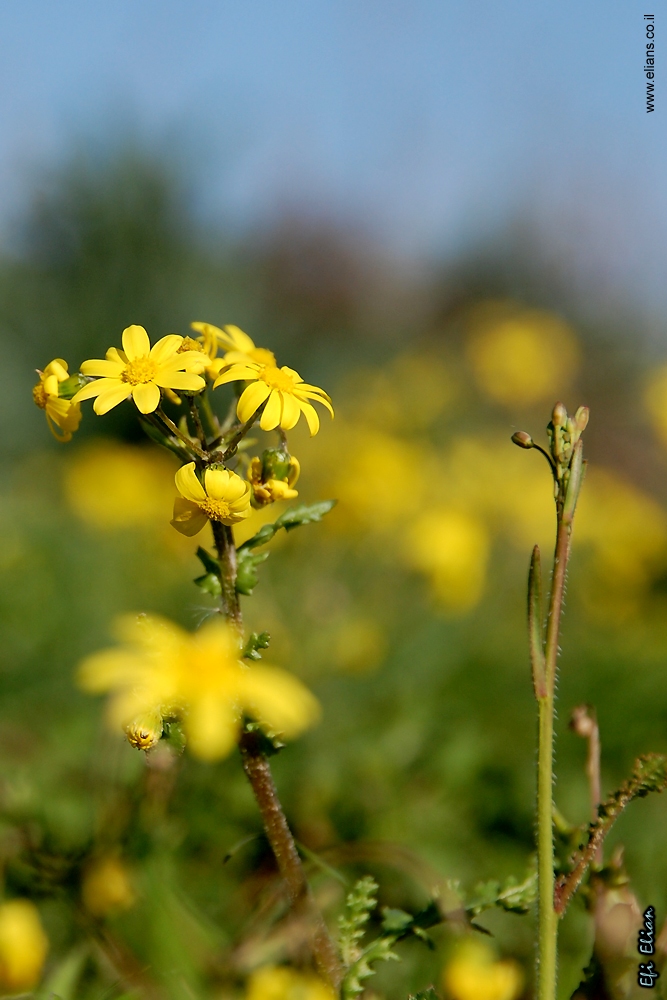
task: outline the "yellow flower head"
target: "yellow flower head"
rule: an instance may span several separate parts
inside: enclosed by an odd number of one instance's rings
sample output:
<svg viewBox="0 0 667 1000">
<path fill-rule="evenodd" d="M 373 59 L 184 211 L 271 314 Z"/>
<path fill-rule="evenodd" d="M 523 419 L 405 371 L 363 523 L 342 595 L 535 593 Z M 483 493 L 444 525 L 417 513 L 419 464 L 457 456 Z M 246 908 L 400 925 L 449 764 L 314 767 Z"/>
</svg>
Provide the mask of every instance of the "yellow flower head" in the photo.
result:
<svg viewBox="0 0 667 1000">
<path fill-rule="evenodd" d="M 218 371 L 233 364 L 246 364 L 250 362 L 276 367 L 275 355 L 269 349 L 256 347 L 252 339 L 235 325 L 227 325 L 222 329 L 211 324 L 199 322 L 193 322 L 190 327 L 200 333 L 205 344 L 212 341 L 227 351 L 218 363 Z"/>
<path fill-rule="evenodd" d="M 449 996 L 455 1000 L 516 1000 L 522 991 L 524 978 L 520 966 L 513 959 L 496 961 L 494 952 L 485 943 L 469 940 L 462 944 L 444 971 L 443 983 Z"/>
<path fill-rule="evenodd" d="M 105 360 L 90 360 L 83 363 L 80 369 L 84 375 L 98 377 L 77 393 L 73 401 L 77 402 L 95 397 L 94 410 L 101 416 L 131 395 L 140 413 L 151 413 L 159 406 L 161 396 L 160 389 L 172 389 L 194 392 L 202 391 L 206 383 L 196 371 L 201 371 L 201 353 L 193 352 L 178 353 L 184 338 L 173 334 L 162 338 L 152 348 L 144 327 L 133 325 L 124 330 L 122 336 L 123 351 L 112 347 L 107 352 Z"/>
<path fill-rule="evenodd" d="M 292 738 L 315 722 L 320 709 L 315 698 L 295 677 L 278 668 L 256 664 L 248 666 L 241 661 L 238 637 L 231 627 L 222 620 L 211 621 L 194 634 L 187 633 L 168 621 L 142 615 L 137 618 L 120 619 L 117 630 L 123 646 L 94 654 L 82 663 L 79 675 L 81 686 L 92 693 L 113 692 L 108 712 L 112 724 L 125 727 L 142 714 L 158 711 L 165 716 L 177 715 L 181 718 L 189 749 L 204 760 L 217 760 L 229 753 L 238 738 L 243 714 L 249 715 L 271 732 Z"/>
<path fill-rule="evenodd" d="M 247 991 L 245 1000 L 334 1000 L 334 994 L 330 987 L 317 976 L 311 973 L 304 973 L 285 966 L 266 966 L 253 972 L 248 981 Z"/>
<path fill-rule="evenodd" d="M 171 524 L 181 533 L 189 536 L 197 534 L 206 524 L 209 519 L 232 525 L 246 518 L 250 513 L 250 503 L 251 489 L 249 484 L 235 473 L 223 468 L 206 468 L 203 486 L 195 474 L 195 463 L 191 462 L 180 468 L 175 475 L 176 486 L 181 496 L 174 501 L 174 510 Z"/>
<path fill-rule="evenodd" d="M 136 899 L 130 880 L 128 870 L 118 857 L 111 855 L 96 859 L 86 870 L 82 886 L 82 896 L 85 907 L 92 914 L 100 917 L 131 908 Z"/>
<path fill-rule="evenodd" d="M 49 945 L 48 940 L 43 930 L 37 908 L 27 899 L 16 899 L 0 905 L 0 989 L 3 993 L 19 993 L 31 990 L 39 981 Z"/>
<path fill-rule="evenodd" d="M 45 370 L 38 372 L 40 380 L 33 388 L 33 399 L 37 406 L 45 411 L 48 425 L 55 438 L 64 443 L 71 440 L 73 432 L 77 430 L 81 419 L 81 413 L 79 403 L 60 397 L 59 393 L 61 384 L 69 380 L 69 376 L 67 363 L 61 359 L 55 359 L 46 366 Z"/>
<path fill-rule="evenodd" d="M 294 428 L 303 412 L 312 437 L 319 431 L 319 416 L 308 399 L 321 403 L 334 415 L 330 397 L 321 389 L 304 382 L 296 371 L 285 366 L 279 367 L 257 363 L 233 364 L 216 379 L 214 386 L 238 380 L 250 382 L 241 395 L 237 407 L 237 417 L 244 423 L 249 420 L 262 404 L 266 403 L 260 419 L 260 427 L 267 432 L 279 426 L 285 431 Z"/>
</svg>

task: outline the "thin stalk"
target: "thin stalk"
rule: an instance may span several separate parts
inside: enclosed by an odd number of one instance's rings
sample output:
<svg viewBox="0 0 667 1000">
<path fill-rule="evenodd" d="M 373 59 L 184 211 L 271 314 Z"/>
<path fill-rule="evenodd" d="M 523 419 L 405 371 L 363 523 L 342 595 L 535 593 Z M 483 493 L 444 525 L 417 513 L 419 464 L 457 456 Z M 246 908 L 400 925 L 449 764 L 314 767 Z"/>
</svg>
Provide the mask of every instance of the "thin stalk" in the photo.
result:
<svg viewBox="0 0 667 1000">
<path fill-rule="evenodd" d="M 158 417 L 164 423 L 174 436 L 178 438 L 186 447 L 198 457 L 203 460 L 207 460 L 208 456 L 201 448 L 201 447 L 192 440 L 183 435 L 175 423 L 164 412 L 161 407 L 158 407 L 155 412 Z"/>
<path fill-rule="evenodd" d="M 189 403 L 190 413 L 196 434 L 203 447 L 206 448 L 206 435 L 203 427 L 199 409 L 195 397 L 191 396 L 189 399 Z"/>
<path fill-rule="evenodd" d="M 571 518 L 565 519 L 559 506 L 557 535 L 545 648 L 545 665 L 546 695 L 538 699 L 539 710 L 537 819 L 538 823 L 538 1000 L 555 1000 L 557 965 L 557 947 L 558 917 L 554 908 L 554 887 L 553 791 L 554 715 L 554 698 L 559 636 L 568 559 L 570 550 Z"/>
<path fill-rule="evenodd" d="M 241 736 L 240 748 L 244 770 L 252 788 L 262 819 L 265 831 L 275 857 L 279 871 L 286 883 L 291 903 L 295 909 L 303 911 L 312 930 L 311 945 L 314 961 L 321 975 L 337 990 L 342 979 L 342 972 L 336 950 L 325 923 L 313 900 L 293 836 L 291 832 L 276 790 L 268 760 L 255 733 L 247 732 Z M 238 593 L 236 589 L 236 550 L 231 529 L 219 522 L 211 521 L 215 543 L 221 569 L 222 607 L 227 617 L 242 634 L 242 618 Z"/>
</svg>

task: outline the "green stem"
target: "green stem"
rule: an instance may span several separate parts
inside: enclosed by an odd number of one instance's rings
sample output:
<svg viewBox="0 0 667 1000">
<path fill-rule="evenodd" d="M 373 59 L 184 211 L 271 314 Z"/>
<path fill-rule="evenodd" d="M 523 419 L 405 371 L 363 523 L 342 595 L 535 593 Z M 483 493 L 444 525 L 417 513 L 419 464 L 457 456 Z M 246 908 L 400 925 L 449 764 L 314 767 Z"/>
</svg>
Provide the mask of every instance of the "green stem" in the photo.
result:
<svg viewBox="0 0 667 1000">
<path fill-rule="evenodd" d="M 203 460 L 207 460 L 208 456 L 193 440 L 183 435 L 177 426 L 164 412 L 161 407 L 158 407 L 155 412 L 158 417 L 168 428 L 173 435 L 177 438 L 192 452 L 198 457 Z"/>
</svg>

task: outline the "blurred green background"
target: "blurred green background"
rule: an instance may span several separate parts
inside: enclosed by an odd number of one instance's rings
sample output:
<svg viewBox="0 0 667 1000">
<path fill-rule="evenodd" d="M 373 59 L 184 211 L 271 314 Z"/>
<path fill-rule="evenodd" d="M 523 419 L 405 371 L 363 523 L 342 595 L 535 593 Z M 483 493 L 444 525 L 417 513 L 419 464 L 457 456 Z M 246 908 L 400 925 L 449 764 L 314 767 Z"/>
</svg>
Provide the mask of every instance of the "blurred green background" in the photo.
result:
<svg viewBox="0 0 667 1000">
<path fill-rule="evenodd" d="M 298 840 L 349 881 L 370 871 L 380 883 L 380 903 L 415 910 L 451 878 L 470 896 L 479 880 L 523 875 L 533 848 L 535 722 L 524 621 L 527 562 L 536 541 L 547 563 L 554 533 L 550 475 L 540 455 L 512 448 L 512 431 L 525 428 L 541 441 L 554 402 L 592 407 L 586 442 L 590 464 L 575 532 L 560 664 L 556 802 L 572 823 L 588 820 L 584 743 L 567 730 L 571 708 L 585 701 L 595 706 L 601 728 L 603 792 L 617 788 L 641 752 L 667 750 L 667 476 L 667 375 L 635 336 L 644 319 L 628 308 L 609 315 L 573 290 L 529 225 L 510 227 L 496 238 L 418 273 L 401 269 L 356 230 L 292 216 L 242 239 L 212 235 L 189 210 L 186 177 L 130 145 L 101 162 L 80 155 L 43 181 L 24 217 L 13 250 L 0 259 L 3 459 L 0 686 L 0 839 L 6 896 L 35 900 L 50 943 L 42 982 L 60 997 L 249 997 L 248 976 L 265 965 L 305 962 L 303 934 L 286 919 L 271 857 L 236 754 L 216 766 L 156 755 L 150 763 L 105 726 L 103 704 L 77 690 L 74 677 L 81 656 L 109 644 L 111 622 L 122 611 L 158 611 L 193 630 L 206 614 L 207 597 L 194 587 L 196 539 L 182 539 L 169 526 L 174 490 L 172 459 L 141 439 L 133 405 L 124 404 L 102 419 L 85 403 L 81 429 L 67 447 L 54 442 L 30 396 L 36 369 L 61 356 L 72 369 L 116 343 L 127 324 L 144 324 L 153 340 L 170 332 L 187 333 L 191 320 L 236 324 L 333 397 L 338 415 L 311 441 L 299 427 L 289 438 L 301 465 L 300 498 L 340 500 L 326 521 L 277 540 L 254 597 L 243 599 L 248 627 L 272 633 L 267 660 L 297 672 L 324 706 L 321 725 L 275 757 L 275 778 Z M 607 850 L 620 843 L 640 906 L 667 909 L 666 797 L 636 802 L 617 824 Z M 435 931 L 436 951 L 412 942 L 399 946 L 404 962 L 383 967 L 370 984 L 375 996 L 396 1000 L 441 978 L 456 936 L 445 926 Z M 570 996 L 590 955 L 592 923 L 578 900 L 563 923 L 561 996 Z M 533 918 L 490 911 L 478 920 L 494 934 L 493 948 L 520 961 L 531 989 Z M 344 888 L 313 860 L 308 865 L 319 900 L 332 921 L 340 909 Z"/>
</svg>

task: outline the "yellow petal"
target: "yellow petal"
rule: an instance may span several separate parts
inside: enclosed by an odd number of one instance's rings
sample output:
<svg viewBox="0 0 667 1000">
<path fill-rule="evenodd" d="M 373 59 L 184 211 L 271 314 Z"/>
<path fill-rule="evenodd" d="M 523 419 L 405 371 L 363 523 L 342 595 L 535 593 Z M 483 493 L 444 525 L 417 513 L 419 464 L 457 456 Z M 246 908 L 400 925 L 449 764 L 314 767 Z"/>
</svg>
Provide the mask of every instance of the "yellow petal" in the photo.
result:
<svg viewBox="0 0 667 1000">
<path fill-rule="evenodd" d="M 176 472 L 175 479 L 176 486 L 183 497 L 196 503 L 206 500 L 206 493 L 195 473 L 195 463 L 191 462 L 183 466 Z"/>
<path fill-rule="evenodd" d="M 257 379 L 260 366 L 247 364 L 243 365 L 234 365 L 230 368 L 224 371 L 216 380 L 213 387 L 233 381 L 238 380 L 252 381 Z"/>
<path fill-rule="evenodd" d="M 124 383 L 109 379 L 109 381 L 112 385 L 100 392 L 94 404 L 94 411 L 99 415 L 103 415 L 111 409 L 129 397 L 132 391 L 132 387 L 129 383 Z M 102 378 L 101 382 L 106 380 Z"/>
<path fill-rule="evenodd" d="M 260 419 L 260 427 L 266 431 L 274 429 L 280 421 L 282 410 L 282 393 L 277 390 L 272 390 Z"/>
<path fill-rule="evenodd" d="M 259 407 L 267 398 L 272 390 L 265 381 L 255 381 L 246 387 L 238 401 L 237 410 L 237 415 L 240 421 L 244 423 L 249 420 Z"/>
<path fill-rule="evenodd" d="M 108 378 L 102 378 L 97 381 L 89 383 L 81 388 L 73 397 L 72 402 L 77 403 L 87 399 L 92 398 L 109 389 L 119 384 L 119 380 Z"/>
<path fill-rule="evenodd" d="M 133 386 L 132 391 L 133 400 L 140 412 L 144 414 L 154 412 L 160 404 L 160 391 L 157 385 L 153 382 L 149 382 Z"/>
<path fill-rule="evenodd" d="M 204 474 L 205 491 L 210 497 L 220 500 L 228 500 L 228 490 L 232 474 L 226 469 L 213 469 L 207 468 Z"/>
<path fill-rule="evenodd" d="M 126 366 L 121 362 L 113 360 L 94 359 L 84 362 L 81 366 L 81 371 L 83 375 L 91 376 L 119 378 Z"/>
<path fill-rule="evenodd" d="M 129 360 L 132 361 L 142 357 L 148 356 L 150 352 L 150 342 L 146 331 L 142 326 L 132 325 L 127 328 L 123 331 L 122 338 L 123 349 Z"/>
<path fill-rule="evenodd" d="M 77 678 L 80 687 L 92 693 L 100 693 L 121 686 L 135 683 L 141 671 L 143 661 L 141 657 L 126 651 L 115 649 L 109 649 L 94 654 L 86 658 L 79 667 Z"/>
<path fill-rule="evenodd" d="M 286 671 L 266 666 L 252 666 L 243 674 L 242 687 L 243 707 L 271 729 L 288 737 L 295 736 L 316 722 L 320 715 L 320 706 L 313 694 L 294 676 Z"/>
<path fill-rule="evenodd" d="M 279 425 L 286 431 L 292 429 L 299 420 L 301 413 L 298 403 L 294 396 L 288 393 L 283 393 L 282 399 L 283 405 L 282 417 Z"/>
<path fill-rule="evenodd" d="M 251 338 L 237 326 L 227 324 L 224 328 L 225 341 L 231 346 L 233 350 L 239 351 L 247 354 L 255 349 L 255 344 Z"/>
<path fill-rule="evenodd" d="M 183 337 L 175 334 L 170 334 L 160 339 L 156 343 L 150 350 L 150 358 L 160 366 L 166 361 L 176 354 L 183 341 Z"/>
<path fill-rule="evenodd" d="M 183 497 L 179 497 L 174 500 L 173 518 L 170 523 L 176 530 L 185 535 L 190 537 L 196 534 L 204 528 L 208 520 L 207 516 L 203 512 L 196 503 Z"/>
<path fill-rule="evenodd" d="M 126 366 L 128 360 L 127 356 L 124 351 L 119 350 L 115 347 L 110 347 L 106 353 L 106 359 L 110 361 L 114 361 L 119 362 Z"/>
<path fill-rule="evenodd" d="M 196 392 L 204 389 L 206 384 L 203 378 L 198 375 L 187 372 L 168 372 L 160 371 L 153 380 L 156 385 L 167 388 Z"/>
<path fill-rule="evenodd" d="M 299 405 L 301 410 L 306 418 L 309 428 L 311 437 L 317 434 L 319 429 L 319 418 L 317 413 L 313 406 L 309 403 L 301 400 L 299 400 Z"/>
<path fill-rule="evenodd" d="M 295 395 L 300 399 L 304 401 L 311 398 L 314 402 L 318 402 L 325 406 L 329 411 L 332 417 L 334 417 L 334 410 L 326 394 L 313 391 L 304 391 L 300 385 L 295 391 Z"/>
<path fill-rule="evenodd" d="M 184 723 L 189 750 L 201 759 L 211 761 L 219 759 L 229 754 L 236 742 L 239 726 L 238 713 L 233 705 L 225 699 L 211 695 L 191 701 Z"/>
</svg>

